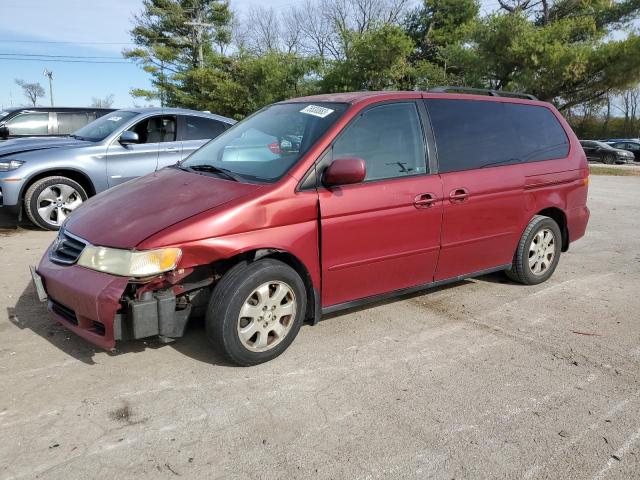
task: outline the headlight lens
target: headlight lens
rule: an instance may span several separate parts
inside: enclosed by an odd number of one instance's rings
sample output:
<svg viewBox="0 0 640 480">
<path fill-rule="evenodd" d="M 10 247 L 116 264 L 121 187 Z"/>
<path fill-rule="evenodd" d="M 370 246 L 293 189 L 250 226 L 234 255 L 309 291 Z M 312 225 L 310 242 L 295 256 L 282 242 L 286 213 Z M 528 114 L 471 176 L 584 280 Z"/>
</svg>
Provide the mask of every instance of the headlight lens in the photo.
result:
<svg viewBox="0 0 640 480">
<path fill-rule="evenodd" d="M 172 270 L 176 267 L 181 255 L 181 250 L 177 248 L 167 248 L 143 251 L 133 251 L 103 247 L 86 246 L 76 264 L 92 269 L 115 275 L 133 277 L 145 277 L 155 275 Z"/>
<path fill-rule="evenodd" d="M 4 161 L 0 161 L 0 172 L 12 171 L 18 168 L 24 163 L 23 161 L 15 160 L 2 160 Z"/>
</svg>

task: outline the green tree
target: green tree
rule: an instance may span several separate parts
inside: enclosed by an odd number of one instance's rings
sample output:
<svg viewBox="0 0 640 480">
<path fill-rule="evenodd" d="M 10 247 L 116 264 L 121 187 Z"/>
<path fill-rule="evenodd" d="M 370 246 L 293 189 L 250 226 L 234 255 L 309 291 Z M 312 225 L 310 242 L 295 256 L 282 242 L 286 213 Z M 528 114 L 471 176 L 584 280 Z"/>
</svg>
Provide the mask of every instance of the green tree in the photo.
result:
<svg viewBox="0 0 640 480">
<path fill-rule="evenodd" d="M 143 0 L 143 11 L 134 18 L 134 27 L 131 32 L 134 42 L 139 46 L 124 51 L 123 56 L 136 60 L 151 76 L 154 90 L 150 91 L 137 89 L 132 90 L 133 95 L 150 99 L 159 98 L 162 104 L 172 105 L 183 93 L 194 93 L 180 90 L 194 84 L 184 79 L 194 68 L 216 67 L 219 63 L 215 57 L 222 56 L 213 46 L 218 46 L 221 52 L 231 39 L 230 26 L 232 15 L 227 0 Z"/>
<path fill-rule="evenodd" d="M 634 33 L 623 34 L 622 29 L 639 16 L 640 0 L 626 0 L 622 2 L 612 2 L 600 0 L 562 0 L 549 7 L 545 0 L 540 11 L 522 7 L 509 9 L 504 13 L 490 15 L 477 22 L 465 44 L 460 43 L 447 46 L 450 62 L 463 73 L 467 85 L 530 92 L 544 100 L 553 101 L 562 109 L 600 99 L 613 90 L 620 90 L 640 80 L 640 37 Z"/>
<path fill-rule="evenodd" d="M 415 50 L 412 56 L 412 61 L 421 61 L 428 60 L 435 63 L 444 64 L 444 59 L 442 53 L 444 47 L 466 40 L 470 29 L 478 19 L 479 7 L 477 0 L 423 0 L 422 6 L 416 8 L 408 14 L 404 22 L 404 26 L 408 35 L 413 41 L 415 45 Z"/>
<path fill-rule="evenodd" d="M 405 83 L 410 71 L 408 58 L 413 49 L 413 42 L 400 26 L 388 24 L 359 33 L 355 31 L 346 31 L 342 34 L 350 36 L 344 60 L 337 60 L 329 64 L 322 82 L 322 89 L 332 92 L 360 90 L 378 90 L 398 88 Z"/>
</svg>

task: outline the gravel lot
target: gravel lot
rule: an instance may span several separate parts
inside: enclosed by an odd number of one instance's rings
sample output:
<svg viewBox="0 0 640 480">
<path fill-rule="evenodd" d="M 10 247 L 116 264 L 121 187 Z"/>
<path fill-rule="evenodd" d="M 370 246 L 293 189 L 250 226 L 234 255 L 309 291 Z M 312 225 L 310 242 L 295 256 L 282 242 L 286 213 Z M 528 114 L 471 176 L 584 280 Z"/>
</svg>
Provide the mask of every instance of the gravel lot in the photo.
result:
<svg viewBox="0 0 640 480">
<path fill-rule="evenodd" d="M 228 366 L 208 349 L 201 324 L 192 324 L 185 339 L 171 345 L 129 343 L 112 355 L 98 350 L 49 321 L 45 307 L 36 300 L 26 266 L 36 263 L 55 234 L 25 229 L 0 233 L 0 478 L 256 478 L 518 478 L 640 478 L 640 177 L 592 177 L 590 200 L 592 216 L 587 236 L 572 246 L 549 282 L 532 288 L 511 284 L 498 274 L 328 318 L 315 327 L 305 326 L 288 352 L 274 361 L 251 369 Z"/>
</svg>

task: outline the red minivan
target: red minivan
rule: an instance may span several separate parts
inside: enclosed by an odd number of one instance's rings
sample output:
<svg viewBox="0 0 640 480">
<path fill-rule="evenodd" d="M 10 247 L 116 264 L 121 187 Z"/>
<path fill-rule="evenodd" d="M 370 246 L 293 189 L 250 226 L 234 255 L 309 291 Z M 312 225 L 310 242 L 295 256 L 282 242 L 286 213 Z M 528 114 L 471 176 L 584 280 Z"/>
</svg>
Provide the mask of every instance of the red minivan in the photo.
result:
<svg viewBox="0 0 640 480">
<path fill-rule="evenodd" d="M 84 338 L 105 349 L 114 349 L 116 341 L 156 336 L 168 341 L 182 336 L 189 318 L 204 314 L 207 335 L 215 347 L 237 364 L 252 365 L 275 358 L 291 344 L 304 321 L 317 322 L 324 314 L 393 295 L 402 294 L 500 270 L 519 283 L 536 284 L 549 279 L 568 245 L 584 235 L 589 215 L 587 206 L 588 170 L 585 154 L 573 132 L 554 106 L 523 96 L 437 92 L 358 92 L 304 97 L 270 105 L 240 122 L 178 164 L 114 188 L 89 200 L 69 218 L 33 273 L 38 292 L 57 321 Z"/>
</svg>

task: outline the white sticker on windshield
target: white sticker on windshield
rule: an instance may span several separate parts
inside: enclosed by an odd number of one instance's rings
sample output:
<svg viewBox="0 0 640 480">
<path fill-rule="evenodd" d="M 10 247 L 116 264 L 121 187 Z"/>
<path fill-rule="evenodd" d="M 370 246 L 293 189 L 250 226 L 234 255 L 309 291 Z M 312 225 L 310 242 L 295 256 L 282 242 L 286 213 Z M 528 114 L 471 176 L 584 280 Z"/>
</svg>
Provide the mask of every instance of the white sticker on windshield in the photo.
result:
<svg viewBox="0 0 640 480">
<path fill-rule="evenodd" d="M 116 122 L 122 119 L 122 117 L 118 116 L 114 116 L 112 117 L 108 117 L 107 120 L 111 121 Z"/>
<path fill-rule="evenodd" d="M 309 105 L 300 111 L 300 113 L 308 114 L 322 118 L 324 118 L 334 112 L 334 110 L 325 107 L 314 105 Z"/>
</svg>

